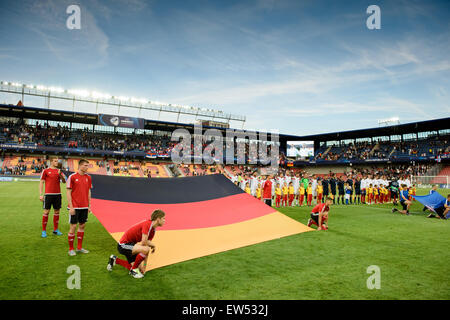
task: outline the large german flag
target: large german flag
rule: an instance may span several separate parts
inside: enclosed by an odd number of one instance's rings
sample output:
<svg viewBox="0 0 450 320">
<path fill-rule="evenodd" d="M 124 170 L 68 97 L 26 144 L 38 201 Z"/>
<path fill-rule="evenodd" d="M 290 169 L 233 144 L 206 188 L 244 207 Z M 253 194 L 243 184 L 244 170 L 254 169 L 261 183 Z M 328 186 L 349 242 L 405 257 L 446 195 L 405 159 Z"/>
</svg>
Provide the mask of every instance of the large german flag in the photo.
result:
<svg viewBox="0 0 450 320">
<path fill-rule="evenodd" d="M 147 270 L 220 252 L 312 230 L 306 226 L 284 215 L 244 192 L 221 174 L 196 177 L 147 179 L 93 175 L 92 204 L 92 211 L 116 242 L 129 227 L 149 217 L 155 208 L 166 211 L 166 225 L 158 229 L 153 241 L 157 248 L 155 253 L 148 258 Z"/>
</svg>

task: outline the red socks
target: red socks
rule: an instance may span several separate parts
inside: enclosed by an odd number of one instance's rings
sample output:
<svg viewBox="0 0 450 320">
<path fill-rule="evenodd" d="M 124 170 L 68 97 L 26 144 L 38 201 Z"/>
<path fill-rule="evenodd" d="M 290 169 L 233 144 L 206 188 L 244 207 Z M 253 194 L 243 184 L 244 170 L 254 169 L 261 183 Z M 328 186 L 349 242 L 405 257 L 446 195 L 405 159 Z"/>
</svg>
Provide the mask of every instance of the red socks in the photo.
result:
<svg viewBox="0 0 450 320">
<path fill-rule="evenodd" d="M 134 269 L 138 268 L 140 264 L 147 256 L 141 253 L 139 253 L 139 254 L 136 258 L 133 264 L 132 269 Z"/>
<path fill-rule="evenodd" d="M 74 250 L 74 241 L 75 235 L 70 233 L 68 234 L 69 250 Z"/>
<path fill-rule="evenodd" d="M 82 243 L 84 235 L 84 231 L 78 231 L 77 234 L 77 238 L 78 240 L 77 245 L 77 249 L 80 250 L 82 249 Z"/>
<path fill-rule="evenodd" d="M 42 230 L 45 231 L 46 231 L 46 228 L 48 220 L 48 215 L 43 214 L 45 215 L 43 215 L 42 224 Z"/>
<path fill-rule="evenodd" d="M 54 230 L 55 232 L 58 228 L 59 220 L 59 214 L 54 214 L 53 218 Z"/>
<path fill-rule="evenodd" d="M 120 259 L 121 258 L 116 258 L 116 264 L 120 265 L 128 270 L 131 270 L 132 267 L 130 263 L 128 263 L 128 261 Z"/>
<path fill-rule="evenodd" d="M 77 240 L 78 238 L 77 245 L 77 249 L 80 250 L 82 249 L 82 243 L 84 235 L 84 231 L 78 231 L 77 234 Z M 74 250 L 74 245 L 75 235 L 71 233 L 68 234 L 69 250 Z"/>
</svg>

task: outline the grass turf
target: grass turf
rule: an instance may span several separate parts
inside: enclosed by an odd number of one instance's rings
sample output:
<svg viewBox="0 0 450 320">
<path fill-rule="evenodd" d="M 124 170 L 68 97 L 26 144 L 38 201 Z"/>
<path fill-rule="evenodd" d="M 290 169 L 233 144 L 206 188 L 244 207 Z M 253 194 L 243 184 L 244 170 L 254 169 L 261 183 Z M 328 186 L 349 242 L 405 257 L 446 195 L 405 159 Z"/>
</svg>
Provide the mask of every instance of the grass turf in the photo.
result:
<svg viewBox="0 0 450 320">
<path fill-rule="evenodd" d="M 450 275 L 447 268 L 450 261 L 448 246 L 449 222 L 436 219 L 426 219 L 420 204 L 416 203 L 411 207 L 411 216 L 390 213 L 391 205 L 353 206 L 334 205 L 330 210 L 329 231 L 309 232 L 205 257 L 153 270 L 147 273 L 145 279 L 134 279 L 122 268 L 118 266 L 111 272 L 105 271 L 109 255 L 116 252 L 115 242 L 94 216 L 90 215 L 86 228 L 85 247 L 90 250 L 90 254 L 68 257 L 67 252 L 68 212 L 62 209 L 59 228 L 65 235 L 57 237 L 51 234 L 53 227 L 53 213 L 49 218 L 47 239 L 40 238 L 42 210 L 38 195 L 38 182 L 0 182 L 0 299 L 281 299 L 450 299 Z M 370 265 L 379 265 L 381 272 L 381 290 L 369 290 L 365 284 L 369 276 L 366 271 Z M 81 272 L 81 290 L 69 290 L 65 284 L 70 275 L 66 271 L 70 265 L 79 265 Z M 306 224 L 311 207 L 280 208 L 284 214 Z M 426 194 L 428 190 L 419 190 L 418 194 Z M 63 195 L 63 209 L 67 201 Z M 441 194 L 446 194 L 446 190 L 440 190 Z"/>
</svg>

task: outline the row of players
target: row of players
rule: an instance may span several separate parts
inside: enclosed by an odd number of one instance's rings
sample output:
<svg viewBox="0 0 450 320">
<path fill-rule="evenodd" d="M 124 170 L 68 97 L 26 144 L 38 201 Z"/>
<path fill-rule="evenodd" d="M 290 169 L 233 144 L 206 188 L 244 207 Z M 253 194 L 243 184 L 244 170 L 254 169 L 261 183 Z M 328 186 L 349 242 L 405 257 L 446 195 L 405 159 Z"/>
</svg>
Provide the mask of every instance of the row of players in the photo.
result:
<svg viewBox="0 0 450 320">
<path fill-rule="evenodd" d="M 284 206 L 291 206 L 296 205 L 301 206 L 305 203 L 307 206 L 311 206 L 314 199 L 316 204 L 324 202 L 326 197 L 329 196 L 335 204 L 335 195 L 331 194 L 324 195 L 324 188 L 321 180 L 319 180 L 314 194 L 312 183 L 309 181 L 307 188 L 301 183 L 296 193 L 293 182 L 283 184 L 275 183 L 275 194 L 273 197 L 277 207 Z M 337 202 L 348 205 L 353 203 L 381 204 L 388 203 L 393 200 L 395 202 L 398 197 L 397 192 L 392 193 L 390 189 L 381 184 L 381 186 L 369 184 L 369 188 L 361 190 L 357 188 L 353 189 L 351 185 L 346 182 L 343 187 L 343 191 L 340 191 L 337 197 Z M 244 191 L 260 200 L 262 195 L 262 183 L 260 181 L 253 196 L 250 186 L 246 184 Z M 416 188 L 414 184 L 410 191 L 409 200 L 412 200 L 412 195 L 416 195 Z M 403 189 L 400 185 L 400 191 Z"/>
<path fill-rule="evenodd" d="M 416 186 L 412 184 L 407 177 L 392 177 L 388 180 L 386 176 L 377 176 L 367 175 L 352 177 L 348 175 L 346 181 L 342 176 L 336 178 L 334 174 L 328 175 L 323 178 L 319 177 L 296 174 L 297 175 L 259 176 L 255 173 L 251 176 L 240 175 L 228 177 L 233 182 L 243 190 L 261 200 L 262 186 L 266 180 L 270 179 L 272 188 L 271 193 L 272 197 L 276 204 L 280 203 L 285 206 L 297 205 L 302 206 L 305 200 L 308 206 L 312 206 L 313 199 L 315 203 L 323 203 L 325 198 L 329 196 L 332 198 L 334 204 L 350 204 L 354 203 L 362 204 L 385 203 L 393 201 L 395 204 L 399 196 L 399 192 L 406 187 L 409 191 L 409 201 L 416 192 Z"/>
</svg>

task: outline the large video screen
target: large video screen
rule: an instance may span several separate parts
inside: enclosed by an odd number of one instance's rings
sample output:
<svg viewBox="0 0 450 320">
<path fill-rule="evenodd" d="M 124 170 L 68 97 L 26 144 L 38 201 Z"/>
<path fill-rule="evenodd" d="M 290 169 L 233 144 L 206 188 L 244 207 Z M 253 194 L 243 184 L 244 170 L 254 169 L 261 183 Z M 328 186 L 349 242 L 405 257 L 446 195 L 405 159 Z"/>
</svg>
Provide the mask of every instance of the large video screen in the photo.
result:
<svg viewBox="0 0 450 320">
<path fill-rule="evenodd" d="M 314 156 L 314 141 L 287 141 L 287 157 L 302 158 L 307 158 L 313 156 Z"/>
</svg>

